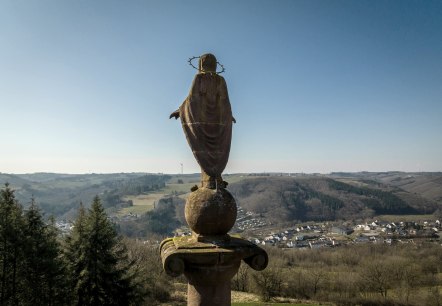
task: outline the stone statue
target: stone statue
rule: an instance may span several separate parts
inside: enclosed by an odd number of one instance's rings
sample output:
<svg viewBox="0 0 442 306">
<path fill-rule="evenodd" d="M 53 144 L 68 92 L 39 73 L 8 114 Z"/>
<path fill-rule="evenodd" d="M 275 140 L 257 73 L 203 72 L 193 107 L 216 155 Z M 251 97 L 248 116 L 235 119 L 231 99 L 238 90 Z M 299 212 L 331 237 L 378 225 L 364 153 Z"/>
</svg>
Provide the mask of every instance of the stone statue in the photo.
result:
<svg viewBox="0 0 442 306">
<path fill-rule="evenodd" d="M 208 53 L 203 55 L 199 58 L 199 71 L 195 76 L 188 96 L 179 108 L 169 116 L 170 118 L 181 119 L 182 126 L 188 142 L 197 161 L 201 168 L 201 187 L 212 189 L 225 188 L 227 183 L 223 181 L 221 175 L 226 166 L 228 159 L 230 150 L 232 133 L 232 122 L 236 122 L 232 114 L 226 83 L 223 77 L 216 72 L 217 64 L 216 57 L 212 54 Z"/>
<path fill-rule="evenodd" d="M 245 239 L 228 235 L 235 223 L 237 215 L 237 206 L 234 198 L 226 188 L 227 183 L 222 180 L 221 175 L 226 166 L 230 151 L 232 132 L 232 123 L 236 122 L 232 114 L 225 80 L 216 70 L 218 64 L 223 68 L 212 54 L 204 54 L 199 59 L 199 71 L 194 79 L 188 96 L 179 108 L 169 118 L 181 119 L 183 130 L 194 155 L 202 170 L 202 179 L 201 188 L 194 187 L 185 202 L 185 218 L 193 235 L 170 238 L 161 241 L 160 250 L 164 271 L 174 277 L 184 274 L 188 282 L 187 306 L 231 306 L 230 282 L 238 270 L 242 260 L 257 272 L 265 269 L 268 263 L 268 255 L 263 249 Z M 188 61 L 193 67 L 192 58 Z"/>
</svg>

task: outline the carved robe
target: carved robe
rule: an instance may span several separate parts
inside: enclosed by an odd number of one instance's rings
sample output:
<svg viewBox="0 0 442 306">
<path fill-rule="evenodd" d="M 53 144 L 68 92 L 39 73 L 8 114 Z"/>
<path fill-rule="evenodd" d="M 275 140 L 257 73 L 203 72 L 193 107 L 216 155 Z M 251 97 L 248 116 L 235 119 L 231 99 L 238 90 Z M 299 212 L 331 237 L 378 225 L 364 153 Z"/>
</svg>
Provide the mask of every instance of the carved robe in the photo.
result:
<svg viewBox="0 0 442 306">
<path fill-rule="evenodd" d="M 232 133 L 232 113 L 228 95 L 227 86 L 223 77 L 209 71 L 208 73 L 198 73 L 194 79 L 188 96 L 179 109 L 183 129 L 189 144 L 197 161 L 205 173 L 213 179 L 221 178 L 221 174 L 225 168 L 228 160 L 230 150 Z"/>
</svg>

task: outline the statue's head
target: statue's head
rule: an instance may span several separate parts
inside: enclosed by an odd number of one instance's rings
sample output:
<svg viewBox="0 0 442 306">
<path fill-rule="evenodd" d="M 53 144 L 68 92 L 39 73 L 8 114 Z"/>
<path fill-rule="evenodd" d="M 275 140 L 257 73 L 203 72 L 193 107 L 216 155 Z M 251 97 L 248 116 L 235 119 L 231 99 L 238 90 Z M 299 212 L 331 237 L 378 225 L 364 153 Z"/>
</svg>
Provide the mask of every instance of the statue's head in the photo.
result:
<svg viewBox="0 0 442 306">
<path fill-rule="evenodd" d="M 217 61 L 215 56 L 212 54 L 208 53 L 201 56 L 200 55 L 199 64 L 199 71 L 202 72 L 216 72 L 217 65 Z"/>
</svg>

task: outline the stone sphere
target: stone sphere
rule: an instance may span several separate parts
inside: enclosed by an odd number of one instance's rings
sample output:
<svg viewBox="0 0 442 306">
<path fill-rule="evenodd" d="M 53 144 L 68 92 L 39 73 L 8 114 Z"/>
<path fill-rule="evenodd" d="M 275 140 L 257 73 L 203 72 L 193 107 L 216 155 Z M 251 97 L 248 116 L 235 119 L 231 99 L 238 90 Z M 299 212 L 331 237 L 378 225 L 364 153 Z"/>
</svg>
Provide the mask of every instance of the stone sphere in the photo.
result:
<svg viewBox="0 0 442 306">
<path fill-rule="evenodd" d="M 202 187 L 190 194 L 186 202 L 185 209 L 185 217 L 189 226 L 195 233 L 203 235 L 225 235 L 233 226 L 236 220 L 237 212 L 237 208 L 236 203 L 232 195 L 225 189 L 214 190 Z"/>
</svg>

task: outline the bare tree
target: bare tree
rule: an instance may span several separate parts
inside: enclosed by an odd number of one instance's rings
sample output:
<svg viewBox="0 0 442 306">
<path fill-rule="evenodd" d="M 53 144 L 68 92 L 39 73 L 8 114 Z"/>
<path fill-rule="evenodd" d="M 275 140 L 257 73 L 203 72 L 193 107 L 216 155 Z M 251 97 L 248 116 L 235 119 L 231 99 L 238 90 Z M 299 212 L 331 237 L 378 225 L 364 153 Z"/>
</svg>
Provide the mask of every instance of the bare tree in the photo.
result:
<svg viewBox="0 0 442 306">
<path fill-rule="evenodd" d="M 368 289 L 380 293 L 383 298 L 387 300 L 387 295 L 388 291 L 392 286 L 392 281 L 391 270 L 389 266 L 386 262 L 379 258 L 375 258 L 375 259 L 365 262 L 361 272 L 362 285 Z"/>
<path fill-rule="evenodd" d="M 260 294 L 263 301 L 268 302 L 273 297 L 280 295 L 282 290 L 282 285 L 281 268 L 268 268 L 267 269 L 258 273 L 253 273 L 252 275 L 254 283 L 256 293 Z"/>
<path fill-rule="evenodd" d="M 309 269 L 309 276 L 308 278 L 313 292 L 313 296 L 317 296 L 316 295 L 319 289 L 326 280 L 327 278 L 327 274 L 325 271 L 325 265 L 321 262 L 319 265 L 311 269 Z"/>
<path fill-rule="evenodd" d="M 249 273 L 250 269 L 248 265 L 242 263 L 236 275 L 233 277 L 232 282 L 232 289 L 235 290 L 240 291 L 247 292 L 249 288 Z"/>
</svg>

